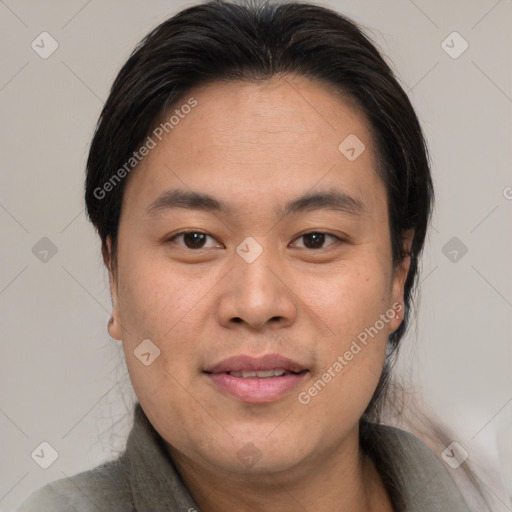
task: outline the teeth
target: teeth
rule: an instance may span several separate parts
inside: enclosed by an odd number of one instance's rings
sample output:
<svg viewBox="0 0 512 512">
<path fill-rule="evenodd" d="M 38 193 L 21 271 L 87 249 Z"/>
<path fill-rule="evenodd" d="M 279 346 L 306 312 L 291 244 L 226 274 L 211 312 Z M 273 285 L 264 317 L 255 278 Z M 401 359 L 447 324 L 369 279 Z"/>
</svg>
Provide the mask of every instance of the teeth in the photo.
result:
<svg viewBox="0 0 512 512">
<path fill-rule="evenodd" d="M 286 371 L 281 369 L 270 369 L 272 370 L 256 371 L 237 371 L 227 372 L 232 376 L 242 378 L 268 378 L 285 375 Z"/>
</svg>

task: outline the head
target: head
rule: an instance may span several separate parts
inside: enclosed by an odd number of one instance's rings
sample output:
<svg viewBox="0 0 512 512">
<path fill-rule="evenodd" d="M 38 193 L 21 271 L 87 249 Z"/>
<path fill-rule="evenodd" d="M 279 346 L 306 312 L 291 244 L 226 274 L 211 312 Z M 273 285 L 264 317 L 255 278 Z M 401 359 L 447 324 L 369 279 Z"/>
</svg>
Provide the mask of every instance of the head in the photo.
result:
<svg viewBox="0 0 512 512">
<path fill-rule="evenodd" d="M 305 460 L 316 461 L 356 432 L 361 421 L 376 419 L 386 391 L 392 362 L 408 325 L 418 265 L 429 220 L 433 191 L 424 139 L 411 103 L 376 48 L 351 21 L 325 8 L 300 3 L 238 4 L 215 1 L 189 8 L 158 26 L 139 44 L 117 76 L 97 126 L 87 164 L 86 199 L 88 213 L 101 238 L 103 256 L 110 275 L 113 310 L 109 333 L 122 342 L 132 383 L 142 407 L 173 453 L 205 466 L 237 472 L 285 471 Z M 222 373 L 253 362 L 229 362 L 229 357 L 242 355 L 251 357 L 272 356 L 262 363 L 294 373 L 260 393 L 232 382 Z M 256 452 L 258 464 L 244 464 L 244 449 Z"/>
</svg>

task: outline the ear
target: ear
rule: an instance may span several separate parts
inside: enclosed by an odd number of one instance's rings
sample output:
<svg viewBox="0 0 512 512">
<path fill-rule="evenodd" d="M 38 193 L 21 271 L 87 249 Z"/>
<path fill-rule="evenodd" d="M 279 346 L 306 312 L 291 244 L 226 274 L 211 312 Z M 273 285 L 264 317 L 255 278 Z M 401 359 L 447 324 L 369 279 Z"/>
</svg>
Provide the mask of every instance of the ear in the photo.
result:
<svg viewBox="0 0 512 512">
<path fill-rule="evenodd" d="M 403 319 L 404 303 L 404 285 L 409 272 L 411 261 L 410 255 L 414 233 L 413 228 L 405 231 L 402 237 L 402 242 L 405 254 L 404 258 L 402 260 L 396 267 L 393 272 L 392 294 L 392 308 L 395 310 L 396 316 L 389 321 L 390 333 L 398 329 Z"/>
<path fill-rule="evenodd" d="M 110 237 L 107 237 L 106 242 L 106 248 L 102 248 L 102 253 L 104 262 L 109 274 L 110 289 L 112 301 L 112 313 L 108 325 L 108 331 L 111 337 L 119 341 L 122 341 L 122 329 L 120 319 L 120 315 L 118 303 L 118 286 L 117 275 L 112 254 L 112 245 Z"/>
</svg>

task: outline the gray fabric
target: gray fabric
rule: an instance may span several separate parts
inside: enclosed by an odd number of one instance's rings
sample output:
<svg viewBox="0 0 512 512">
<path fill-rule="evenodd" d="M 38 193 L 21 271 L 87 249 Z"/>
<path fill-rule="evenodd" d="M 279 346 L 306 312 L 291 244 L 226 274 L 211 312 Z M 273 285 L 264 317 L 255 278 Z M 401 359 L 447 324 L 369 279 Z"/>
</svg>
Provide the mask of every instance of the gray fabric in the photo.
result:
<svg viewBox="0 0 512 512">
<path fill-rule="evenodd" d="M 405 511 L 410 512 L 469 512 L 469 508 L 445 466 L 427 446 L 412 434 L 393 427 L 373 424 L 371 428 L 371 437 L 375 447 L 379 452 L 379 457 L 385 459 L 391 466 L 391 471 L 398 481 L 400 490 L 405 502 Z"/>
<path fill-rule="evenodd" d="M 117 459 L 94 469 L 50 483 L 35 492 L 17 508 L 16 512 L 159 512 L 185 512 L 192 510 L 200 512 L 200 508 L 191 497 L 164 446 L 160 437 L 149 422 L 140 405 L 136 404 L 134 415 L 134 424 L 129 436 L 125 452 Z M 412 435 L 396 428 L 379 425 L 371 425 L 374 446 L 382 457 L 391 462 L 392 471 L 397 477 L 409 512 L 469 512 L 465 502 L 442 462 L 418 439 Z"/>
</svg>

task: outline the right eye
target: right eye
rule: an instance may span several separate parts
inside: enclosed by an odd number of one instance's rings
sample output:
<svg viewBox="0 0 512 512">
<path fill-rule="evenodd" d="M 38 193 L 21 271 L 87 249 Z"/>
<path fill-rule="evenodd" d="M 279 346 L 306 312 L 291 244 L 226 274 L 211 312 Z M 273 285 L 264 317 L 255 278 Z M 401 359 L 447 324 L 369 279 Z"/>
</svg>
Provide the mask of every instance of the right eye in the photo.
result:
<svg viewBox="0 0 512 512">
<path fill-rule="evenodd" d="M 217 247 L 221 245 L 217 242 L 216 242 L 214 238 L 206 233 L 195 231 L 186 231 L 174 235 L 167 241 L 172 241 L 177 243 L 182 246 L 189 249 L 202 249 L 210 247 Z M 208 238 L 211 238 L 215 243 L 209 246 L 205 246 L 205 243 Z"/>
</svg>

